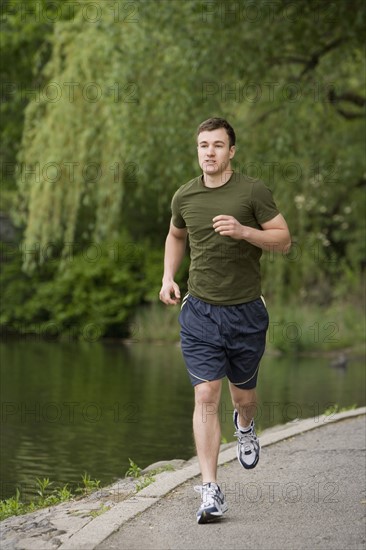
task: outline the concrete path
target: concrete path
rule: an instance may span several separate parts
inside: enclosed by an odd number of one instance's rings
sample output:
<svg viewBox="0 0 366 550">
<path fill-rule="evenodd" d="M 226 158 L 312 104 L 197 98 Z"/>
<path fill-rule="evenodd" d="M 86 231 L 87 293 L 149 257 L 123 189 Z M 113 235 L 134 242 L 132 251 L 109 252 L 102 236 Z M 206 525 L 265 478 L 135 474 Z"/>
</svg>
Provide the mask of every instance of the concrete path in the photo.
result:
<svg viewBox="0 0 366 550">
<path fill-rule="evenodd" d="M 219 458 L 219 482 L 226 495 L 229 509 L 220 523 L 197 525 L 195 515 L 200 503 L 200 496 L 192 490 L 200 481 L 197 457 L 187 461 L 175 461 L 176 471 L 167 471 L 155 476 L 155 482 L 136 493 L 131 479 L 123 480 L 82 500 L 66 503 L 19 517 L 10 518 L 0 523 L 2 533 L 1 550 L 91 550 L 95 549 L 158 550 L 192 549 L 311 550 L 366 550 L 365 514 L 366 502 L 366 422 L 366 408 L 296 421 L 264 431 L 260 436 L 262 451 L 258 466 L 252 472 L 242 469 L 236 459 L 236 444 L 232 443 L 223 446 Z"/>
<path fill-rule="evenodd" d="M 193 492 L 193 485 L 199 482 L 199 478 L 190 480 L 176 489 L 148 510 L 123 526 L 100 545 L 98 549 L 158 550 L 169 549 L 212 549 L 305 550 L 366 549 L 365 519 L 366 499 L 365 416 L 328 424 L 319 424 L 319 428 L 264 448 L 258 466 L 249 472 L 242 469 L 236 460 L 223 464 L 219 469 L 219 479 L 230 509 L 221 521 L 215 524 L 199 525 L 195 523 L 195 513 L 200 504 L 199 495 Z"/>
</svg>

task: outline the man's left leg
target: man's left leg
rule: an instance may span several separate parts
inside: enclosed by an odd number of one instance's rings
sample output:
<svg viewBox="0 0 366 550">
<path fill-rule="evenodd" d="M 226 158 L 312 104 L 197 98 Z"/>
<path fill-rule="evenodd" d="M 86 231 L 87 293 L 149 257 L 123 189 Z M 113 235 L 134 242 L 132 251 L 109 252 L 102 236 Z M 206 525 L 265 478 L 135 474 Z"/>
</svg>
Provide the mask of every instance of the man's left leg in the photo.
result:
<svg viewBox="0 0 366 550">
<path fill-rule="evenodd" d="M 254 418 L 256 414 L 257 408 L 257 402 L 256 389 L 244 389 L 240 388 L 229 382 L 229 387 L 232 401 L 234 408 L 238 413 L 238 424 L 243 428 L 249 428 L 251 423 Z"/>
<path fill-rule="evenodd" d="M 256 389 L 243 389 L 229 382 L 229 387 L 234 408 L 234 412 L 233 419 L 236 430 L 235 434 L 238 438 L 237 453 L 238 462 L 246 469 L 251 469 L 255 467 L 259 461 L 260 449 L 260 444 L 255 432 L 254 423 L 254 419 L 257 408 Z"/>
<path fill-rule="evenodd" d="M 228 307 L 222 311 L 225 318 L 225 340 L 227 355 L 226 373 L 230 382 L 229 386 L 234 407 L 234 413 L 233 418 L 238 440 L 237 454 L 240 464 L 247 469 L 253 469 L 257 464 L 259 459 L 260 447 L 254 428 L 254 420 L 257 410 L 256 388 L 259 365 L 265 349 L 266 337 L 269 321 L 267 310 L 262 299 L 259 298 L 250 302 Z"/>
</svg>

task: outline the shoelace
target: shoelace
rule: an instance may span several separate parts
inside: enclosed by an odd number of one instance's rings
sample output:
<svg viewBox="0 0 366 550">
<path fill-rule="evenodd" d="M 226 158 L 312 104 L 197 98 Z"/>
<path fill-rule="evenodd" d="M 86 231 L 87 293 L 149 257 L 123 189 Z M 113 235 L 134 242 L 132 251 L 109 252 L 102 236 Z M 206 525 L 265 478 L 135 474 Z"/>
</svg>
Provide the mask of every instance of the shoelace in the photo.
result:
<svg viewBox="0 0 366 550">
<path fill-rule="evenodd" d="M 199 493 L 200 493 L 202 500 L 202 506 L 204 507 L 208 507 L 214 505 L 216 505 L 215 498 L 217 498 L 217 490 L 215 487 L 209 486 L 211 487 L 205 486 L 200 485 L 198 486 L 194 486 L 194 490 Z"/>
<path fill-rule="evenodd" d="M 257 441 L 257 439 L 258 439 L 256 435 L 252 430 L 247 433 L 244 433 L 239 430 L 237 430 L 234 434 L 238 439 L 239 443 L 244 447 L 244 452 L 250 451 L 251 453 L 254 449 L 254 445 Z"/>
</svg>

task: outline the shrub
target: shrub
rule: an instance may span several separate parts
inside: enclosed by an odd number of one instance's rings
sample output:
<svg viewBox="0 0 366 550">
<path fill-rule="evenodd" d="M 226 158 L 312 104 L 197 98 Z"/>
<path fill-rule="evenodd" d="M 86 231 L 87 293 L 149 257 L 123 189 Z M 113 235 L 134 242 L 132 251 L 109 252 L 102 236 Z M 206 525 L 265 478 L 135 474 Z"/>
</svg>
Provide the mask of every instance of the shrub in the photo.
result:
<svg viewBox="0 0 366 550">
<path fill-rule="evenodd" d="M 53 260 L 52 265 L 45 265 L 32 275 L 22 273 L 20 253 L 4 264 L 0 281 L 3 297 L 0 312 L 0 322 L 3 329 L 23 333 L 44 333 L 50 336 L 61 336 L 66 333 L 75 337 L 95 340 L 102 336 L 123 337 L 128 335 L 130 319 L 137 305 L 143 302 L 146 291 L 145 272 L 145 250 L 125 238 L 113 243 L 113 247 L 94 246 L 93 252 L 84 251 L 66 260 Z"/>
</svg>

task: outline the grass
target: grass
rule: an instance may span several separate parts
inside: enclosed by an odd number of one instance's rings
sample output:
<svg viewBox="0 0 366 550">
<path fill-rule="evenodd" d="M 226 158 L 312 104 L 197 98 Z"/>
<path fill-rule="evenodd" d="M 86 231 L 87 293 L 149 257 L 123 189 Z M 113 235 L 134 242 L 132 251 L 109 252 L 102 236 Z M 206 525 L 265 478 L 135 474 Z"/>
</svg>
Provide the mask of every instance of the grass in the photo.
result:
<svg viewBox="0 0 366 550">
<path fill-rule="evenodd" d="M 267 337 L 267 348 L 277 350 L 281 352 L 330 352 L 349 348 L 354 349 L 361 346 L 364 341 L 365 328 L 364 317 L 361 306 L 350 303 L 339 302 L 327 307 L 320 307 L 313 304 L 300 306 L 288 305 L 282 306 L 274 305 L 273 307 L 269 306 L 270 324 Z"/>
<path fill-rule="evenodd" d="M 82 485 L 77 487 L 74 494 L 69 488 L 67 484 L 62 487 L 57 487 L 51 490 L 53 483 L 49 478 L 37 479 L 35 484 L 37 497 L 29 503 L 21 502 L 19 489 L 16 489 L 16 495 L 8 499 L 0 501 L 0 521 L 10 517 L 25 514 L 31 512 L 50 506 L 56 505 L 75 498 L 79 495 L 84 496 L 88 495 L 99 488 L 100 484 L 100 480 L 92 480 L 89 475 L 85 473 L 82 477 Z"/>
<path fill-rule="evenodd" d="M 180 327 L 178 322 L 178 318 L 180 310 L 180 306 L 167 306 L 160 303 L 152 303 L 151 305 L 140 308 L 134 318 L 133 324 L 135 331 L 137 341 L 154 341 L 175 343 L 179 341 L 180 335 Z"/>
<path fill-rule="evenodd" d="M 127 477 L 132 477 L 138 480 L 136 484 L 136 493 L 148 486 L 156 480 L 154 476 L 165 471 L 174 471 L 174 467 L 168 463 L 166 466 L 150 470 L 148 473 L 144 474 L 141 473 L 141 468 L 129 458 L 130 466 L 125 475 Z"/>
<path fill-rule="evenodd" d="M 356 409 L 358 405 L 354 404 L 346 407 L 340 407 L 337 403 L 329 407 L 324 411 L 324 415 L 326 416 L 330 416 L 336 414 L 334 413 L 339 413 L 347 411 Z"/>
<path fill-rule="evenodd" d="M 90 515 L 94 518 L 99 516 L 103 514 L 109 510 L 110 508 L 109 506 L 105 506 L 103 503 L 98 510 L 94 510 L 90 512 Z"/>
<path fill-rule="evenodd" d="M 130 466 L 129 468 L 126 472 L 125 476 L 128 477 L 138 478 L 141 474 L 141 469 L 130 457 L 129 459 Z"/>
<path fill-rule="evenodd" d="M 56 487 L 50 490 L 54 483 L 47 478 L 39 479 L 38 477 L 35 484 L 37 497 L 29 503 L 21 502 L 19 489 L 16 489 L 16 493 L 13 497 L 0 501 L 0 521 L 4 520 L 10 517 L 26 514 L 47 507 L 59 504 L 80 497 L 87 496 L 100 488 L 100 481 L 91 479 L 89 474 L 85 473 L 82 476 L 82 486 L 79 485 L 73 493 L 69 488 L 67 484 L 62 487 Z M 154 476 L 165 471 L 174 471 L 174 467 L 169 464 L 159 468 L 154 469 L 145 474 L 141 474 L 141 468 L 133 461 L 129 458 L 130 466 L 125 475 L 127 477 L 132 477 L 136 479 L 135 489 L 136 493 L 156 481 Z M 108 511 L 109 507 L 102 504 L 100 508 L 91 512 L 90 515 L 96 517 Z"/>
</svg>

